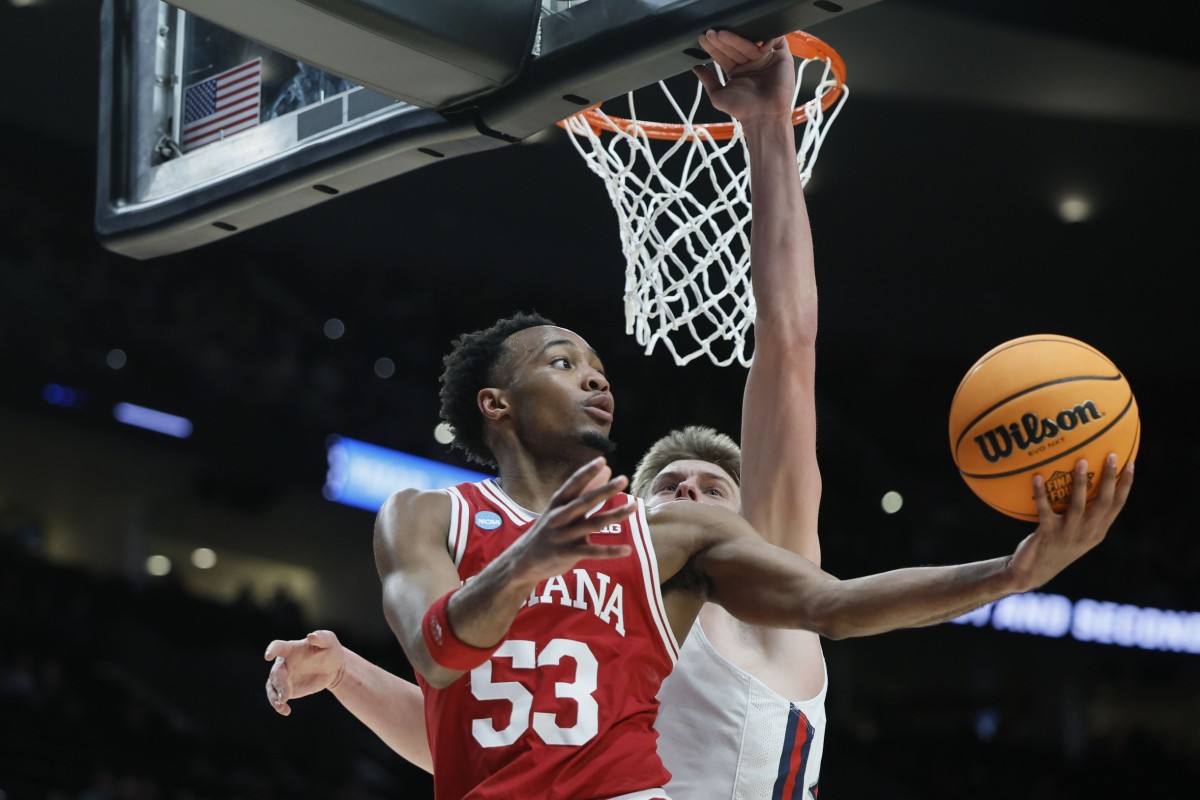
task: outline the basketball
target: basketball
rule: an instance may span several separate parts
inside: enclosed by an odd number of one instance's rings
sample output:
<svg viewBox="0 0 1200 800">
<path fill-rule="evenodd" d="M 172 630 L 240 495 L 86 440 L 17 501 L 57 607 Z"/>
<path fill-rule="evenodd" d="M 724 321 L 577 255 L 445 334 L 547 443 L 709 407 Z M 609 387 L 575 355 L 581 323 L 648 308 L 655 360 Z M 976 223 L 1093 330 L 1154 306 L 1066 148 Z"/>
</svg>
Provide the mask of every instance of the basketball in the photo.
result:
<svg viewBox="0 0 1200 800">
<path fill-rule="evenodd" d="M 1110 359 L 1086 343 L 1061 335 L 1037 334 L 1007 341 L 983 355 L 965 374 L 952 400 L 949 423 L 950 442 L 955 465 L 971 490 L 992 508 L 1019 520 L 1038 521 L 1032 486 L 1032 475 L 1042 473 L 1053 509 L 1058 512 L 1066 510 L 1072 489 L 1074 466 L 1080 458 L 1088 460 L 1088 501 L 1097 494 L 1104 460 L 1109 453 L 1117 453 L 1119 470 L 1136 455 L 1141 436 L 1137 404 L 1127 380 Z"/>
</svg>

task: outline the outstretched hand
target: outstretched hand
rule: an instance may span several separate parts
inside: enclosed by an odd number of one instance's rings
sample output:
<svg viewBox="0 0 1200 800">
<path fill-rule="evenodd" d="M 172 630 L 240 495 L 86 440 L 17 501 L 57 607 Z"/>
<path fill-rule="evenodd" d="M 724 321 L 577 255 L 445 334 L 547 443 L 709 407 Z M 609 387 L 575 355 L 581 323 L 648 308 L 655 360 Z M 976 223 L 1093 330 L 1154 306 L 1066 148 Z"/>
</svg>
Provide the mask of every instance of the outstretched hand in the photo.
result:
<svg viewBox="0 0 1200 800">
<path fill-rule="evenodd" d="M 1102 541 L 1127 500 L 1133 481 L 1133 463 L 1128 463 L 1122 475 L 1118 476 L 1117 455 L 1111 454 L 1106 458 L 1099 490 L 1091 503 L 1087 503 L 1088 467 L 1086 460 L 1080 460 L 1075 468 L 1069 505 L 1065 513 L 1059 514 L 1052 509 L 1042 476 L 1038 475 L 1033 478 L 1034 495 L 1039 515 L 1039 527 L 1019 544 L 1010 562 L 1010 570 L 1019 587 L 1018 591 L 1028 591 L 1043 585 L 1066 567 Z"/>
<path fill-rule="evenodd" d="M 637 506 L 632 501 L 612 509 L 589 515 L 593 509 L 621 492 L 629 482 L 624 476 L 614 477 L 604 458 L 598 457 L 575 472 L 554 494 L 546 511 L 534 526 L 513 544 L 517 567 L 533 583 L 567 572 L 581 560 L 622 558 L 632 553 L 629 545 L 610 545 L 591 539 L 592 534 L 629 517 Z"/>
<path fill-rule="evenodd" d="M 745 124 L 755 118 L 790 117 L 795 89 L 795 65 L 785 37 L 779 37 L 758 45 L 731 31 L 709 30 L 697 41 L 726 75 L 726 83 L 722 85 L 716 71 L 708 66 L 695 66 L 693 71 L 706 89 L 713 106 Z"/>
<path fill-rule="evenodd" d="M 303 640 L 273 640 L 264 653 L 265 660 L 274 661 L 266 683 L 267 699 L 278 713 L 287 717 L 291 712 L 289 702 L 324 690 L 336 688 L 344 675 L 345 665 L 345 650 L 334 633 L 326 630 L 310 632 Z"/>
</svg>

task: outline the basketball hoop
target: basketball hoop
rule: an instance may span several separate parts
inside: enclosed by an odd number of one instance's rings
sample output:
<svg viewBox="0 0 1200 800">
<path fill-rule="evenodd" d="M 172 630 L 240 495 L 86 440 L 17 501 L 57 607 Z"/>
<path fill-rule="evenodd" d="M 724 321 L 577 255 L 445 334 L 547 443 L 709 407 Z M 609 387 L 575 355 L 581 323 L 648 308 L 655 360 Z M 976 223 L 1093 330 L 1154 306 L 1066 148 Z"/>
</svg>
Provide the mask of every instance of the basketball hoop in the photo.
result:
<svg viewBox="0 0 1200 800">
<path fill-rule="evenodd" d="M 626 259 L 625 300 L 626 329 L 649 354 L 662 341 L 680 366 L 706 354 L 716 365 L 750 364 L 752 345 L 746 340 L 756 313 L 749 275 L 751 205 L 747 148 L 739 122 L 697 123 L 696 116 L 705 92 L 697 80 L 693 101 L 685 110 L 663 80 L 657 83 L 680 122 L 652 122 L 637 118 L 634 93 L 627 95 L 629 117 L 614 116 L 595 106 L 558 123 L 570 134 L 570 139 L 591 170 L 603 179 L 618 217 L 623 252 Z M 802 127 L 796 165 L 806 186 L 823 140 L 848 96 L 844 61 L 830 46 L 808 34 L 796 31 L 785 38 L 798 63 L 792 124 Z M 820 72 L 807 101 L 800 103 L 806 69 L 816 63 Z"/>
</svg>

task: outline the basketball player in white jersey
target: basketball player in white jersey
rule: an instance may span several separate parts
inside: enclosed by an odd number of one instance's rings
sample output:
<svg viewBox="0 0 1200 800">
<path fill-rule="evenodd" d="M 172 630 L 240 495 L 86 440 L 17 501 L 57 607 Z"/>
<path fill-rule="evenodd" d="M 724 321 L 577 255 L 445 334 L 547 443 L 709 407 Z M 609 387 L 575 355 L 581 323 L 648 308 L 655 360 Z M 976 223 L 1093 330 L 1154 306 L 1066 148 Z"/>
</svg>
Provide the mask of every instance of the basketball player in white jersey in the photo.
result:
<svg viewBox="0 0 1200 800">
<path fill-rule="evenodd" d="M 755 263 L 763 266 L 755 278 L 760 303 L 756 334 L 756 357 L 746 390 L 743 436 L 748 453 L 744 474 L 750 476 L 741 506 L 745 516 L 777 542 L 817 562 L 816 515 L 820 486 L 816 465 L 812 386 L 816 299 L 808 227 L 793 159 L 791 126 L 785 120 L 790 107 L 790 62 L 780 54 L 764 56 L 746 40 L 710 35 L 705 47 L 727 71 L 747 64 L 752 86 L 740 88 L 736 79 L 719 92 L 706 80 L 716 104 L 743 120 L 751 146 L 756 209 Z M 664 702 L 672 708 L 671 696 L 713 699 L 729 690 L 713 683 L 722 680 L 739 685 L 738 701 L 707 710 L 722 720 L 712 740 L 699 747 L 685 714 L 662 713 L 663 754 L 676 779 L 668 788 L 677 797 L 798 797 L 815 792 L 823 726 L 824 667 L 816 634 L 745 626 L 714 605 L 706 605 L 687 640 L 679 678 L 664 689 Z M 268 684 L 268 695 L 281 713 L 290 713 L 286 702 L 326 687 L 405 758 L 429 769 L 429 752 L 420 723 L 420 699 L 415 687 L 372 666 L 340 646 L 329 632 L 316 632 L 303 642 L 273 642 L 266 657 L 278 659 Z M 678 498 L 738 507 L 737 477 L 711 460 L 683 457 L 655 469 L 653 460 L 644 463 L 638 481 L 653 480 L 638 489 L 654 506 Z M 756 115 L 755 102 L 774 87 L 783 99 L 782 114 Z M 786 63 L 786 70 L 773 70 L 772 58 Z M 757 741 L 742 735 L 746 730 L 762 734 Z M 1123 481 L 1117 511 L 1129 488 Z M 772 461 L 772 455 L 785 453 L 789 458 Z M 700 455 L 685 448 L 681 456 Z"/>
<path fill-rule="evenodd" d="M 765 55 L 754 44 L 731 32 L 709 32 L 700 43 L 729 78 L 723 87 L 710 70 L 696 69 L 714 107 L 741 121 L 748 145 L 753 206 L 751 273 L 756 304 L 754 357 L 743 396 L 740 459 L 735 443 L 711 430 L 690 428 L 670 434 L 650 448 L 633 476 L 632 491 L 651 507 L 674 498 L 718 504 L 740 512 L 767 540 L 821 564 L 817 527 L 821 482 L 817 459 L 814 385 L 817 293 L 810 225 L 797 169 L 791 113 L 796 71 L 785 42 L 770 43 Z M 659 752 L 673 777 L 667 788 L 677 798 L 736 800 L 816 798 L 825 739 L 827 678 L 819 636 L 812 632 L 745 625 L 718 605 L 706 603 L 682 646 L 679 663 L 660 689 Z"/>
</svg>

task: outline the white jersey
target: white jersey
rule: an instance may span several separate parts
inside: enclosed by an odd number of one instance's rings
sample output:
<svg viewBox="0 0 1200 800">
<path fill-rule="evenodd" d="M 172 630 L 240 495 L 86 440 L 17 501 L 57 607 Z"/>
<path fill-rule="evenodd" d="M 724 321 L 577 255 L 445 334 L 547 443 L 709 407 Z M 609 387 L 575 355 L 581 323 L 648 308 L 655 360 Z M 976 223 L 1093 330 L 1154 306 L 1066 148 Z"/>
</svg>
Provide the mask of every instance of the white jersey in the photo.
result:
<svg viewBox="0 0 1200 800">
<path fill-rule="evenodd" d="M 828 683 L 827 672 L 819 694 L 808 700 L 790 701 L 720 655 L 705 635 L 697 618 L 684 644 L 674 670 L 665 680 L 658 695 L 660 706 L 657 722 L 659 752 L 672 777 L 666 788 L 675 800 L 811 800 L 817 797 L 819 771 L 825 736 L 826 718 L 824 704 Z"/>
</svg>

